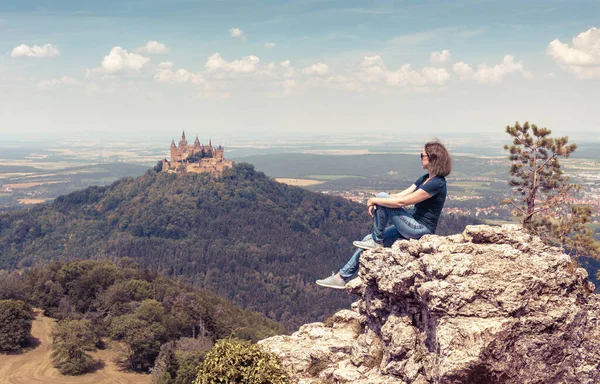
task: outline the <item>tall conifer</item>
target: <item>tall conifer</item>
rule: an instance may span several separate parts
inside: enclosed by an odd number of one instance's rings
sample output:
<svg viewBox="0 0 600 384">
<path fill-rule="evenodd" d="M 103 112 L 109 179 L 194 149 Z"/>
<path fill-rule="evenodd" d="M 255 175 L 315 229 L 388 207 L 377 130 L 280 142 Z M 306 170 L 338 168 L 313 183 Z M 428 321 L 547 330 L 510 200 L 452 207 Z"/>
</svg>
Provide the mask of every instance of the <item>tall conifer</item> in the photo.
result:
<svg viewBox="0 0 600 384">
<path fill-rule="evenodd" d="M 572 183 L 564 173 L 558 158 L 568 158 L 577 148 L 577 144 L 568 144 L 568 137 L 551 138 L 551 129 L 539 128 L 535 125 L 526 122 L 521 126 L 517 121 L 514 126 L 507 126 L 506 131 L 513 139 L 512 145 L 505 145 L 504 148 L 509 151 L 509 159 L 511 163 L 509 184 L 513 189 L 513 197 L 502 202 L 513 206 L 513 214 L 519 218 L 525 229 L 542 237 L 546 242 L 564 247 L 567 252 L 575 255 L 583 253 L 597 256 L 600 252 L 600 247 L 593 239 L 591 230 L 587 227 L 591 214 L 590 205 L 577 205 L 573 203 L 573 194 L 580 190 L 580 186 Z"/>
</svg>

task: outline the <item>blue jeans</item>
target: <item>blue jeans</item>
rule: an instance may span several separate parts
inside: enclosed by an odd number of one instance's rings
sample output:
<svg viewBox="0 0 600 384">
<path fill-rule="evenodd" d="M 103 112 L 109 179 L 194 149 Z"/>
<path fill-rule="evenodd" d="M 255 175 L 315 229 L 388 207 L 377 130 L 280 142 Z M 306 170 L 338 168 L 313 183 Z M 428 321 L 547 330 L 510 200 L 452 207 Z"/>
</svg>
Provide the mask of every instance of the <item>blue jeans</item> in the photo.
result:
<svg viewBox="0 0 600 384">
<path fill-rule="evenodd" d="M 374 222 L 373 233 L 364 237 L 363 241 L 373 237 L 377 241 L 383 241 L 384 247 L 390 247 L 398 238 L 411 239 L 419 239 L 421 236 L 432 233 L 427 227 L 417 222 L 407 210 L 403 208 L 389 208 L 377 206 L 374 215 Z M 345 266 L 340 269 L 339 274 L 346 281 L 352 278 L 358 272 L 360 255 L 363 249 L 357 249 Z M 379 193 L 375 197 L 391 197 L 386 193 Z M 393 225 L 386 228 L 388 221 L 391 221 Z"/>
<path fill-rule="evenodd" d="M 384 232 L 389 221 L 391 221 L 392 225 L 403 238 L 408 239 L 418 239 L 426 234 L 432 234 L 429 228 L 415 220 L 412 215 L 404 208 L 389 208 L 381 206 L 377 206 L 374 213 L 374 222 L 372 236 L 376 242 L 381 242 L 385 239 Z"/>
</svg>

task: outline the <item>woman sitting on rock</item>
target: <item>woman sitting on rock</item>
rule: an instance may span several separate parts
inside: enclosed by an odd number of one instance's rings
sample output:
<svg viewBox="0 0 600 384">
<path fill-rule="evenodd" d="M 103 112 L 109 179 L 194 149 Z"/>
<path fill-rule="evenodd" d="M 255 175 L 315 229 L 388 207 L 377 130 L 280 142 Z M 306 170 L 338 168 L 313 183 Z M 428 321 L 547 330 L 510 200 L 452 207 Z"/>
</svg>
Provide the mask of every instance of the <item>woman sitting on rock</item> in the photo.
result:
<svg viewBox="0 0 600 384">
<path fill-rule="evenodd" d="M 361 241 L 354 241 L 353 245 L 358 248 L 344 267 L 336 274 L 322 280 L 315 281 L 318 285 L 342 290 L 347 282 L 358 272 L 360 253 L 364 250 L 373 249 L 385 246 L 390 246 L 397 238 L 412 239 L 418 239 L 426 234 L 434 234 L 447 196 L 446 182 L 445 178 L 451 171 L 451 158 L 445 146 L 437 141 L 425 143 L 421 156 L 421 167 L 429 172 L 417 179 L 414 184 L 402 192 L 390 195 L 386 193 L 381 193 L 368 200 L 367 205 L 369 215 L 374 218 L 373 232 Z M 414 209 L 410 212 L 403 207 L 414 205 Z M 393 224 L 386 228 L 389 220 Z"/>
</svg>

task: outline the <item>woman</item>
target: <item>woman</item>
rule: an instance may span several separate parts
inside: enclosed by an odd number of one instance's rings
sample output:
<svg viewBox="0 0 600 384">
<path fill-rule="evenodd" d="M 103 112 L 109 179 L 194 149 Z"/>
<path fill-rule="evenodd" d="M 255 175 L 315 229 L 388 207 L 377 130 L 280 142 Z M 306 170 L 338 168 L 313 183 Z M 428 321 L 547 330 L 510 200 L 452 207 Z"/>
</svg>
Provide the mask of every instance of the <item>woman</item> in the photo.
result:
<svg viewBox="0 0 600 384">
<path fill-rule="evenodd" d="M 425 144 L 424 148 L 421 154 L 421 167 L 429 172 L 416 180 L 414 184 L 400 193 L 389 195 L 385 193 L 381 193 L 368 200 L 367 207 L 369 215 L 374 218 L 373 232 L 361 241 L 356 241 L 352 244 L 358 248 L 345 266 L 336 274 L 322 280 L 315 281 L 318 285 L 342 290 L 347 282 L 358 272 L 360 254 L 362 250 L 390 246 L 397 238 L 412 239 L 418 239 L 426 234 L 434 234 L 447 196 L 446 182 L 445 178 L 451 171 L 451 158 L 445 146 L 436 140 Z M 411 213 L 403 207 L 414 205 L 414 209 Z M 386 228 L 388 221 L 392 222 L 392 226 Z"/>
</svg>

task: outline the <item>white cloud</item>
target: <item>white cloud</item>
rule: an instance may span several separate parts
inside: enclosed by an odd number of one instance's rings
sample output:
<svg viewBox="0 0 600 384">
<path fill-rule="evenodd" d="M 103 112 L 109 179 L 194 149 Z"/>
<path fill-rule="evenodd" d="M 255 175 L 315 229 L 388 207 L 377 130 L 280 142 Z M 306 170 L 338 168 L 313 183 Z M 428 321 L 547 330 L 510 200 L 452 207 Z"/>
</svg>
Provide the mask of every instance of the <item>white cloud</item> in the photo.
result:
<svg viewBox="0 0 600 384">
<path fill-rule="evenodd" d="M 499 83 L 509 74 L 517 72 L 521 74 L 525 79 L 530 79 L 534 76 L 529 72 L 525 71 L 522 61 L 516 62 L 515 63 L 513 55 L 505 55 L 502 63 L 493 66 L 489 66 L 484 63 L 479 65 L 476 71 L 469 65 L 463 62 L 456 63 L 453 67 L 454 72 L 458 75 L 461 80 L 474 80 L 481 84 L 495 84 Z"/>
<path fill-rule="evenodd" d="M 370 57 L 366 56 L 360 65 L 360 69 L 358 75 L 358 79 L 366 83 L 374 83 L 382 81 L 387 78 L 387 70 L 384 62 L 381 56 L 376 56 Z"/>
<path fill-rule="evenodd" d="M 450 60 L 451 56 L 450 51 L 448 50 L 444 50 L 440 52 L 432 52 L 430 56 L 430 64 L 438 66 L 440 66 L 444 64 Z"/>
<path fill-rule="evenodd" d="M 473 68 L 469 65 L 461 61 L 455 64 L 454 63 L 453 69 L 454 71 L 459 77 L 462 80 L 470 79 L 473 76 L 474 72 Z"/>
<path fill-rule="evenodd" d="M 137 49 L 136 52 L 147 54 L 167 54 L 169 51 L 165 44 L 160 43 L 156 41 L 148 41 L 145 45 Z"/>
<path fill-rule="evenodd" d="M 37 84 L 37 88 L 41 90 L 47 90 L 56 86 L 64 85 L 67 86 L 78 86 L 79 82 L 75 79 L 71 77 L 65 76 L 61 78 L 58 78 L 42 81 Z"/>
<path fill-rule="evenodd" d="M 93 71 L 111 74 L 123 71 L 139 71 L 149 60 L 149 58 L 143 56 L 135 53 L 131 53 L 118 46 L 113 47 L 108 55 L 104 57 L 101 63 L 101 67 Z"/>
<path fill-rule="evenodd" d="M 286 60 L 282 62 L 280 62 L 280 65 L 284 70 L 283 76 L 287 78 L 289 78 L 293 76 L 295 71 L 291 64 L 290 60 Z"/>
<path fill-rule="evenodd" d="M 421 87 L 436 86 L 441 87 L 449 80 L 450 76 L 446 69 L 442 68 L 425 67 L 420 70 L 416 70 L 411 68 L 410 64 L 406 64 L 394 71 L 388 70 L 381 55 L 380 56 L 365 57 L 356 76 L 361 81 L 368 84 L 382 83 L 394 87 L 406 87 L 414 89 Z"/>
<path fill-rule="evenodd" d="M 522 71 L 522 75 L 524 79 L 529 80 L 533 79 L 534 77 L 533 73 L 528 71 L 524 71 L 523 73 Z"/>
<path fill-rule="evenodd" d="M 303 69 L 302 73 L 309 75 L 326 75 L 329 71 L 329 67 L 325 64 L 321 63 L 317 63 Z"/>
<path fill-rule="evenodd" d="M 295 73 L 295 70 L 292 66 L 290 60 L 286 60 L 279 63 L 272 62 L 258 69 L 257 70 L 257 74 L 262 77 L 279 78 L 292 78 Z"/>
<path fill-rule="evenodd" d="M 412 70 L 409 64 L 405 64 L 399 70 L 389 73 L 388 76 L 387 81 L 389 85 L 400 86 L 421 87 L 431 85 L 442 86 L 450 79 L 450 74 L 443 68 L 424 67 L 421 71 Z"/>
<path fill-rule="evenodd" d="M 187 82 L 191 77 L 190 72 L 184 69 L 180 69 L 175 72 L 172 70 L 173 66 L 173 62 L 164 62 L 159 64 L 157 71 L 154 77 L 156 81 L 163 82 L 169 82 L 178 83 Z"/>
<path fill-rule="evenodd" d="M 196 84 L 200 84 L 204 82 L 204 77 L 200 74 L 193 73 L 185 69 L 178 69 L 177 71 L 173 71 L 173 62 L 163 62 L 158 65 L 157 71 L 153 78 L 159 82 L 170 83 L 184 83 L 190 81 Z"/>
<path fill-rule="evenodd" d="M 581 33 L 572 39 L 572 46 L 561 42 L 557 39 L 550 42 L 547 50 L 548 54 L 555 59 L 563 70 L 573 73 L 578 78 L 583 79 L 600 77 L 600 29 L 594 27 L 586 31 Z"/>
<path fill-rule="evenodd" d="M 219 53 L 215 53 L 207 59 L 205 66 L 206 72 L 215 72 L 219 71 L 235 73 L 251 73 L 256 71 L 258 63 L 261 61 L 259 57 L 252 55 L 243 57 L 239 60 L 228 62 L 221 57 Z"/>
<path fill-rule="evenodd" d="M 46 58 L 50 58 L 55 57 L 60 55 L 60 52 L 56 46 L 51 44 L 46 44 L 41 47 L 37 45 L 29 46 L 23 44 L 14 48 L 11 53 L 11 57 L 15 58 L 18 57 L 25 57 Z"/>
<path fill-rule="evenodd" d="M 553 73 L 546 73 L 545 75 L 544 73 L 544 78 L 547 79 L 555 79 L 556 75 Z"/>
<path fill-rule="evenodd" d="M 425 84 L 431 84 L 442 87 L 450 78 L 450 74 L 445 68 L 440 68 L 424 67 L 421 71 L 420 75 L 423 77 Z"/>
<path fill-rule="evenodd" d="M 243 30 L 236 28 L 230 28 L 229 31 L 230 36 L 234 38 L 238 38 L 242 40 L 246 40 L 246 37 Z"/>
<path fill-rule="evenodd" d="M 264 44 L 264 47 L 267 48 L 274 48 L 277 44 L 273 42 L 268 42 Z"/>
</svg>

